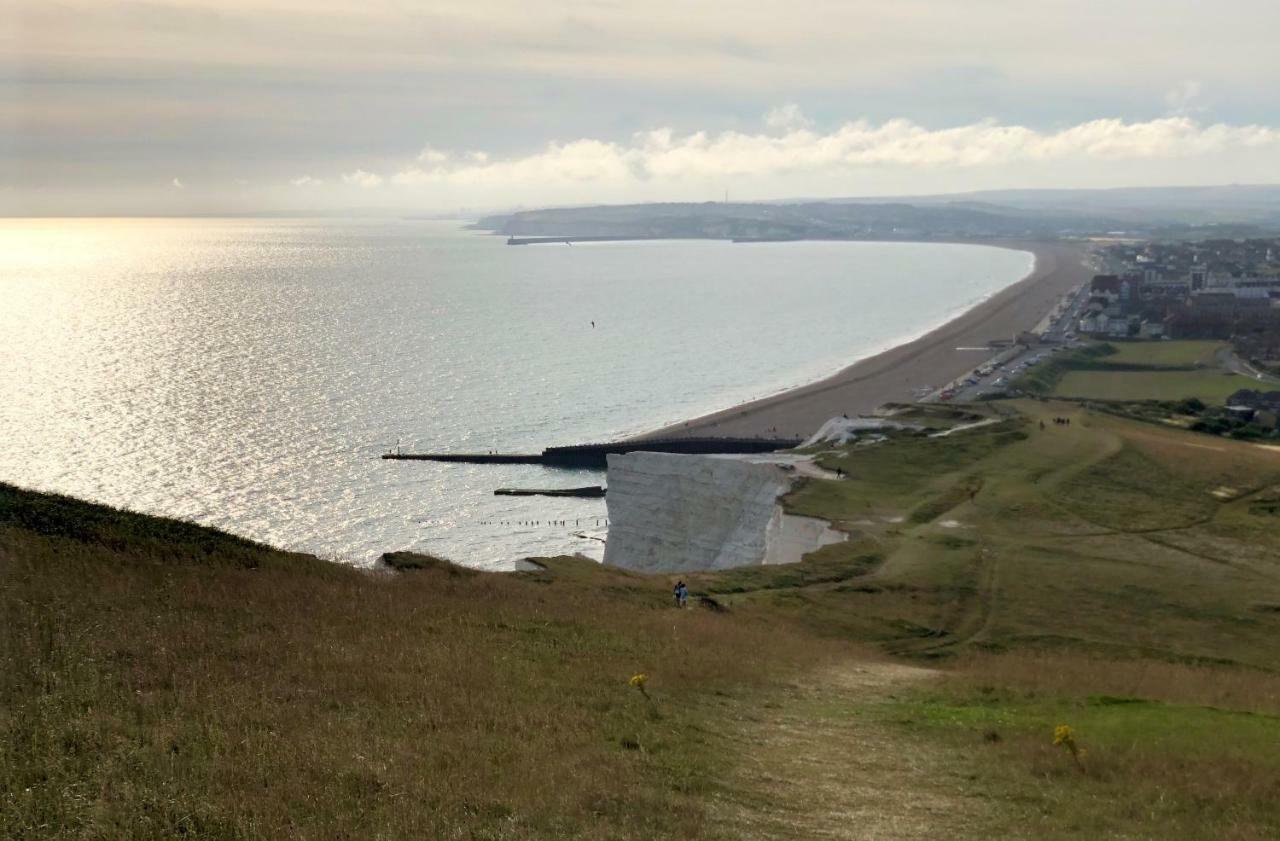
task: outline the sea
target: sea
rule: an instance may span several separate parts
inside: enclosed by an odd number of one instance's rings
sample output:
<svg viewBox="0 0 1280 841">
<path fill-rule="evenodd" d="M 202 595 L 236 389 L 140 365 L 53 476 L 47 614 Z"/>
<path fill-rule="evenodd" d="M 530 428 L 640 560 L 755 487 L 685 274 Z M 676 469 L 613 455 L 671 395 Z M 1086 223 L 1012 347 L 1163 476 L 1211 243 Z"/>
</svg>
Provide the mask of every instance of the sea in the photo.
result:
<svg viewBox="0 0 1280 841">
<path fill-rule="evenodd" d="M 0 481 L 208 525 L 277 546 L 355 565 L 372 565 L 387 550 L 418 550 L 484 569 L 511 569 L 523 557 L 579 553 L 599 559 L 607 529 L 606 503 L 597 499 L 494 496 L 495 488 L 606 485 L 603 471 L 382 460 L 387 451 L 538 452 L 546 446 L 598 442 L 650 430 L 818 379 L 869 355 L 923 334 L 1026 275 L 1034 263 L 1030 253 L 975 245 L 841 242 L 732 243 L 694 240 L 515 246 L 456 222 L 406 220 L 161 219 L 0 219 Z"/>
</svg>

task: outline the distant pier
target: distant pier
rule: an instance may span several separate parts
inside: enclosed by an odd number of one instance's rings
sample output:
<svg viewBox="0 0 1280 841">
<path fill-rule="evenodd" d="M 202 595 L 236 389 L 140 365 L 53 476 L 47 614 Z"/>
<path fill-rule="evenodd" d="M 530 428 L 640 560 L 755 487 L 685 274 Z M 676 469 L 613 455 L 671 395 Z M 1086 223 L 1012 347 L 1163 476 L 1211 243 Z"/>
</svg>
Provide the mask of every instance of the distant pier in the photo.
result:
<svg viewBox="0 0 1280 841">
<path fill-rule="evenodd" d="M 615 242 L 666 239 L 669 237 L 651 236 L 601 235 L 589 235 L 585 236 L 510 236 L 507 241 L 508 245 L 564 244 L 570 245 L 580 242 Z"/>
<path fill-rule="evenodd" d="M 605 469 L 608 455 L 643 451 L 685 454 L 742 454 L 763 453 L 794 448 L 803 442 L 798 438 L 676 438 L 658 440 L 630 441 L 545 448 L 541 454 L 462 453 L 386 453 L 381 458 L 389 460 L 411 460 L 483 464 L 540 464 L 551 467 L 586 469 Z"/>
<path fill-rule="evenodd" d="M 385 453 L 381 457 L 387 460 L 411 460 L 484 464 L 541 464 L 545 462 L 542 454 L 452 453 Z"/>
</svg>

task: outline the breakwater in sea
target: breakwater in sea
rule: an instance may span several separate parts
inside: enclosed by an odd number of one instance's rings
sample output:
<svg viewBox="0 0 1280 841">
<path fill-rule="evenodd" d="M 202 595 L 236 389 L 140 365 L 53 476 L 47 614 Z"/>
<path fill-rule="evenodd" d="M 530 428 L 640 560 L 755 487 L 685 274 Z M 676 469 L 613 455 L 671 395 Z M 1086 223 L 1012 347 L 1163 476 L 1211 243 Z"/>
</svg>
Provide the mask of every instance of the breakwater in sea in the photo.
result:
<svg viewBox="0 0 1280 841">
<path fill-rule="evenodd" d="M 384 460 L 427 461 L 478 464 L 533 464 L 574 469 L 606 469 L 608 456 L 640 451 L 688 454 L 736 454 L 765 453 L 797 446 L 802 442 L 802 438 L 739 438 L 690 437 L 686 438 L 661 438 L 568 446 L 548 447 L 538 454 L 518 454 L 491 452 L 481 453 L 414 453 L 388 452 L 381 456 Z"/>
</svg>

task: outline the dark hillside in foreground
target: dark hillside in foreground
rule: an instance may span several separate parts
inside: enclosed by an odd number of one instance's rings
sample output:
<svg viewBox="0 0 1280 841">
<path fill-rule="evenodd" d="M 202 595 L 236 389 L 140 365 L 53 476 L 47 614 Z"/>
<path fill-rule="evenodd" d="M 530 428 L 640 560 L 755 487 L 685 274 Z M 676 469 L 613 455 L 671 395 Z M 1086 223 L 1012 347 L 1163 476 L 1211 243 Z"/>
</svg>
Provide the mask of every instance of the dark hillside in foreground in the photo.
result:
<svg viewBox="0 0 1280 841">
<path fill-rule="evenodd" d="M 783 629 L 736 621 L 703 610 L 674 614 L 667 606 L 667 585 L 572 559 L 549 560 L 540 573 L 455 575 L 439 564 L 417 572 L 373 574 L 263 547 L 222 532 L 0 485 L 0 837 L 424 838 L 515 837 L 649 838 L 699 832 L 702 812 L 696 802 L 734 754 L 733 744 L 695 735 L 711 705 L 785 676 L 820 656 Z M 648 673 L 648 701 L 627 679 Z"/>
</svg>

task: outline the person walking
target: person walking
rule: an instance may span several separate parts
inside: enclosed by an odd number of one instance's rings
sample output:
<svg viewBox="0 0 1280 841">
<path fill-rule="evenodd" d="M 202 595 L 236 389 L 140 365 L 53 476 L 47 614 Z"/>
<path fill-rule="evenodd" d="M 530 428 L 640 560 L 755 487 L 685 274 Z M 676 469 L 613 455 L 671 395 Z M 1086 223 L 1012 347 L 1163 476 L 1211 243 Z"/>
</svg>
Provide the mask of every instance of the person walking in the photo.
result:
<svg viewBox="0 0 1280 841">
<path fill-rule="evenodd" d="M 683 608 L 687 605 L 688 590 L 682 579 L 675 586 L 673 593 L 677 608 Z"/>
</svg>

